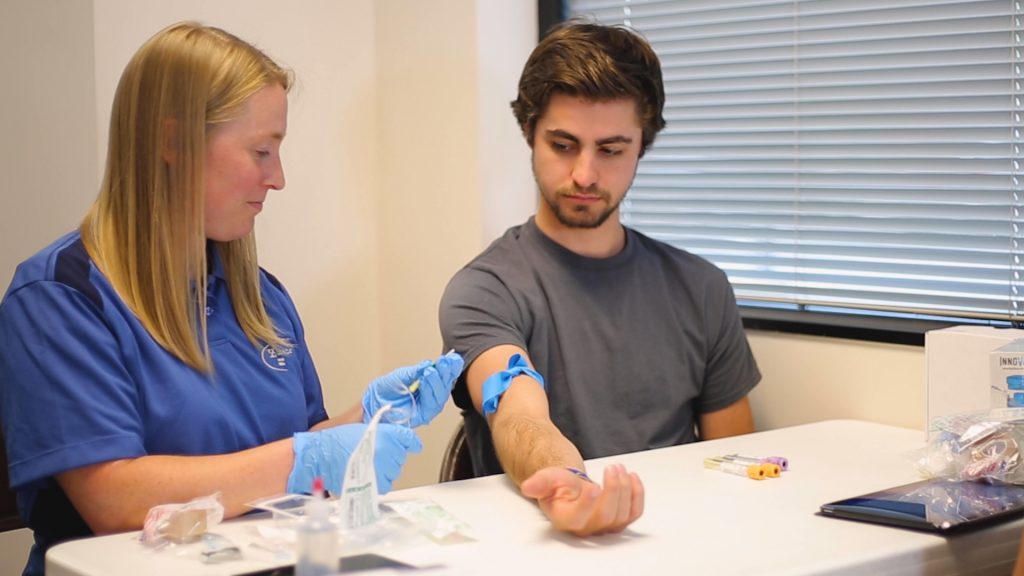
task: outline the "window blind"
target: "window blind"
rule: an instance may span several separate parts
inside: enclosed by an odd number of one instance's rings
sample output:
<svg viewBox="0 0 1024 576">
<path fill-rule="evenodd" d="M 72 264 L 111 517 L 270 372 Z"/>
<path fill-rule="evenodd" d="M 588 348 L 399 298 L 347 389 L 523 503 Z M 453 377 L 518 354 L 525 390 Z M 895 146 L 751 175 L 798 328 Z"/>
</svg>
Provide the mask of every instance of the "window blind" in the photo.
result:
<svg viewBox="0 0 1024 576">
<path fill-rule="evenodd" d="M 667 125 L 643 160 L 622 208 L 622 221 L 649 235 L 710 259 L 727 273 L 741 302 L 792 306 L 807 310 L 861 310 L 865 313 L 1019 321 L 1024 299 L 1024 191 L 1021 180 L 1022 116 L 1022 0 L 618 0 L 570 0 L 570 14 L 633 27 L 650 41 L 663 63 Z"/>
</svg>

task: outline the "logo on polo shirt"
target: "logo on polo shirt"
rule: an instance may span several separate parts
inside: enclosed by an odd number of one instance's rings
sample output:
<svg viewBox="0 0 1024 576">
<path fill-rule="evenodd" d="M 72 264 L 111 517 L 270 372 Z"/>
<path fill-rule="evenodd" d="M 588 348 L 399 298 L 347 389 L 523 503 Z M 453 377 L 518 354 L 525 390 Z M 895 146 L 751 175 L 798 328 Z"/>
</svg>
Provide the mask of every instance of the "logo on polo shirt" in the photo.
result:
<svg viewBox="0 0 1024 576">
<path fill-rule="evenodd" d="M 261 352 L 261 358 L 264 364 L 270 369 L 278 371 L 288 371 L 287 358 L 293 354 L 293 349 L 290 347 L 276 347 L 269 345 L 265 345 Z"/>
</svg>

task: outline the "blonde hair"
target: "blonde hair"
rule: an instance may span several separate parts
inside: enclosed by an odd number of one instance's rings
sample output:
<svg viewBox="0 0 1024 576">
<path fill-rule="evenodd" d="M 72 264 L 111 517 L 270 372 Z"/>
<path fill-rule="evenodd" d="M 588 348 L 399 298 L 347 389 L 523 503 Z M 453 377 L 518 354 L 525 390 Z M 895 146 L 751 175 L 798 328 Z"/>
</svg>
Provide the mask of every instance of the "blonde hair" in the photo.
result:
<svg viewBox="0 0 1024 576">
<path fill-rule="evenodd" d="M 80 231 L 89 254 L 152 337 L 168 351 L 196 370 L 211 373 L 213 368 L 207 341 L 206 306 L 207 302 L 208 244 L 218 249 L 235 313 L 243 331 L 254 345 L 290 346 L 277 332 L 262 302 L 254 234 L 229 242 L 206 242 L 204 216 L 207 133 L 213 126 L 238 116 L 249 97 L 274 82 L 289 90 L 292 77 L 257 48 L 222 30 L 185 21 L 168 27 L 151 38 L 137 51 L 122 73 L 112 107 L 105 174 L 98 197 L 81 224 Z"/>
</svg>

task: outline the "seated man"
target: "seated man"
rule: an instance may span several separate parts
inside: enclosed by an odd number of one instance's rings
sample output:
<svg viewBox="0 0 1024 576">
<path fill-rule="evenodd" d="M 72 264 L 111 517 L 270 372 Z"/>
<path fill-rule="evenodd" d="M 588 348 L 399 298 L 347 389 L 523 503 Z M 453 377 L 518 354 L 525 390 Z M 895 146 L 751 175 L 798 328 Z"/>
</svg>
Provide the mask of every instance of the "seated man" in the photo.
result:
<svg viewBox="0 0 1024 576">
<path fill-rule="evenodd" d="M 582 460 L 752 432 L 753 421 L 747 395 L 760 379 L 726 274 L 708 262 L 621 225 L 618 208 L 633 180 L 639 160 L 663 125 L 664 92 L 659 61 L 647 42 L 629 29 L 573 22 L 554 30 L 535 48 L 523 71 L 513 109 L 532 154 L 532 166 L 541 196 L 535 217 L 511 229 L 451 279 L 439 307 L 443 344 L 463 355 L 468 366 L 452 394 L 462 409 L 476 476 L 506 472 L 526 497 L 535 498 L 556 529 L 582 535 L 621 531 L 643 513 L 643 487 L 639 477 L 616 464 L 605 469 L 602 487 L 587 478 Z"/>
</svg>

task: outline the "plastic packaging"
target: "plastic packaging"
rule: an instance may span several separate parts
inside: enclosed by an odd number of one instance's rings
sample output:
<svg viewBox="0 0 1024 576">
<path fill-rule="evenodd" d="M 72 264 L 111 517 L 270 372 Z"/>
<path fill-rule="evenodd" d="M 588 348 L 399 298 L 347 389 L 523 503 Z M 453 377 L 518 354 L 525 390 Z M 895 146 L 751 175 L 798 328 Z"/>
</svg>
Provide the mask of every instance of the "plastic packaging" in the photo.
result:
<svg viewBox="0 0 1024 576">
<path fill-rule="evenodd" d="M 978 480 L 1018 484 L 1024 484 L 1024 428 L 1024 409 L 1014 408 L 956 415 L 934 420 L 931 427 L 931 440 L 925 449 L 915 454 L 918 470 L 924 477 L 937 477 L 958 480 Z"/>
<path fill-rule="evenodd" d="M 242 554 L 241 549 L 232 541 L 221 535 L 208 532 L 201 536 L 202 545 L 201 558 L 202 562 L 210 564 L 242 559 Z"/>
<path fill-rule="evenodd" d="M 456 543 L 477 540 L 472 534 L 470 526 L 450 513 L 432 499 L 412 499 L 388 502 L 385 506 L 403 518 L 421 533 L 427 536 L 436 543 L 443 544 Z"/>
<path fill-rule="evenodd" d="M 167 504 L 155 506 L 149 510 L 145 519 L 141 539 L 144 544 L 151 547 L 161 547 L 169 543 L 180 544 L 198 541 L 208 530 L 222 521 L 224 514 L 219 492 L 208 496 L 201 497 L 184 504 Z"/>
<path fill-rule="evenodd" d="M 297 558 L 295 576 L 324 576 L 338 574 L 339 568 L 338 530 L 330 520 L 331 507 L 324 497 L 323 482 L 318 476 L 313 483 L 313 498 L 307 501 L 303 520 L 296 526 L 296 548 Z"/>
</svg>

